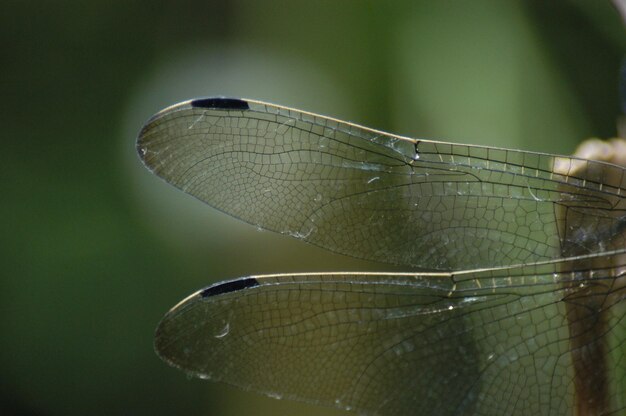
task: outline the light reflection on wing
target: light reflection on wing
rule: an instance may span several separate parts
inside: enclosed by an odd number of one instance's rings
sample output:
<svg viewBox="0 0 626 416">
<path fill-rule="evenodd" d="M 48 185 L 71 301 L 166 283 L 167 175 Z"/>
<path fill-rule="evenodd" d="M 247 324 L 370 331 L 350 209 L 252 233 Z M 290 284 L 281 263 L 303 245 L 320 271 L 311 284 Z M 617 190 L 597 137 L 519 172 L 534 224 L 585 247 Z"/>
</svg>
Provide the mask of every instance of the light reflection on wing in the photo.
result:
<svg viewBox="0 0 626 416">
<path fill-rule="evenodd" d="M 336 273 L 259 276 L 214 285 L 187 298 L 168 313 L 156 331 L 156 350 L 165 361 L 190 373 L 261 392 L 379 415 L 622 414 L 626 409 L 626 176 L 621 166 L 570 157 L 403 138 L 337 120 L 251 100 L 212 98 L 180 103 L 157 114 L 143 127 L 136 146 L 147 168 L 184 191 L 233 216 L 263 228 L 283 233 L 336 252 L 365 259 L 441 271 L 437 273 L 389 274 Z"/>
</svg>

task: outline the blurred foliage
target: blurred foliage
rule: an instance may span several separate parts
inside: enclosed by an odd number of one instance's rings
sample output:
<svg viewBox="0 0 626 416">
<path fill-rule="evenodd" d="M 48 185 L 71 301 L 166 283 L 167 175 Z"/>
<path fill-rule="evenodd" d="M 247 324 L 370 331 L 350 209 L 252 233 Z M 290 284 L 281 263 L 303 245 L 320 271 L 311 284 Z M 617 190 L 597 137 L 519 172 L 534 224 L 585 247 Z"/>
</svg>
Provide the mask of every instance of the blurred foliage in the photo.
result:
<svg viewBox="0 0 626 416">
<path fill-rule="evenodd" d="M 156 0 L 28 1 L 4 0 L 0 6 L 0 44 L 2 49 L 0 125 L 4 128 L 0 187 L 3 196 L 0 256 L 5 269 L 1 283 L 0 413 L 5 415 L 136 414 L 342 414 L 332 410 L 273 400 L 192 379 L 160 362 L 152 350 L 153 329 L 165 311 L 194 290 L 215 281 L 252 273 L 366 268 L 391 269 L 333 255 L 268 233 L 258 233 L 209 209 L 144 172 L 134 154 L 134 138 L 144 120 L 164 106 L 196 95 L 234 95 L 261 99 L 350 120 L 405 135 L 567 153 L 586 136 L 612 137 L 619 108 L 617 81 L 626 39 L 618 16 L 608 1 L 417 1 L 170 1 Z"/>
</svg>

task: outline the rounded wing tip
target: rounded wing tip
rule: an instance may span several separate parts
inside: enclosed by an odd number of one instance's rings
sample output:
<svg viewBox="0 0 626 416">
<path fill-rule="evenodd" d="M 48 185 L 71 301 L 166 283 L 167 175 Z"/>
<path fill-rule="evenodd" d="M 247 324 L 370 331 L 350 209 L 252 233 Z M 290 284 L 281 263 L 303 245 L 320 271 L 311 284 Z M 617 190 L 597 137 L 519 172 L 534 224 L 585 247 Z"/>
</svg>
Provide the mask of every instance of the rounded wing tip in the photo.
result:
<svg viewBox="0 0 626 416">
<path fill-rule="evenodd" d="M 138 135 L 136 141 L 136 149 L 140 159 L 146 164 L 146 158 L 147 148 L 145 144 L 147 137 L 157 121 L 163 117 L 174 112 L 191 108 L 200 108 L 218 110 L 240 110 L 242 111 L 250 109 L 249 102 L 245 99 L 221 97 L 207 97 L 205 98 L 198 98 L 184 101 L 165 108 L 153 115 L 144 125 Z"/>
<path fill-rule="evenodd" d="M 155 331 L 154 344 L 154 349 L 158 356 L 164 361 L 174 367 L 183 369 L 189 373 L 190 370 L 181 359 L 180 351 L 176 350 L 176 341 L 181 334 L 181 321 L 184 325 L 186 318 L 183 316 L 197 307 L 200 301 L 207 298 L 239 291 L 260 286 L 259 280 L 254 277 L 243 278 L 217 283 L 196 292 L 181 301 L 176 305 L 170 309 L 160 322 Z M 208 299 L 205 301 L 211 303 Z"/>
</svg>

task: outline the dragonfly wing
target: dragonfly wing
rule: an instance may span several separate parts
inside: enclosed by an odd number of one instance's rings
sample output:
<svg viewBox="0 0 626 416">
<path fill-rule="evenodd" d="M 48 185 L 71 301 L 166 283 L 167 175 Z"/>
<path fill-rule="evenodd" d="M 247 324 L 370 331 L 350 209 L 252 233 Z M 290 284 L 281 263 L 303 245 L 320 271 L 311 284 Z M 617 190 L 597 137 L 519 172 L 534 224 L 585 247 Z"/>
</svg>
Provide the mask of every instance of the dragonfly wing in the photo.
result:
<svg viewBox="0 0 626 416">
<path fill-rule="evenodd" d="M 453 270 L 502 266 L 563 257 L 561 246 L 566 239 L 583 240 L 584 254 L 607 250 L 601 243 L 625 224 L 624 169 L 603 163 L 537 153 L 409 139 L 309 113 L 251 100 L 212 98 L 185 102 L 166 109 L 154 116 L 142 129 L 137 144 L 140 156 L 147 167 L 170 183 L 216 208 L 256 226 L 290 235 L 335 252 L 366 259 L 436 270 Z M 582 163 L 605 173 L 593 180 L 574 175 Z M 579 218 L 587 219 L 587 227 L 579 231 Z"/>
<path fill-rule="evenodd" d="M 571 415 L 577 388 L 571 346 L 608 351 L 607 366 L 586 369 L 608 383 L 606 410 L 617 414 L 626 408 L 626 349 L 624 253 L 598 257 L 586 264 L 584 259 L 546 262 L 534 265 L 444 274 L 289 274 L 256 276 L 215 285 L 197 292 L 172 309 L 157 328 L 156 350 L 165 361 L 195 376 L 221 381 L 277 397 L 290 398 L 354 410 L 363 415 Z M 578 311 L 577 319 L 588 325 L 601 325 L 598 338 L 587 339 L 568 325 L 567 304 L 585 304 L 586 297 L 593 297 L 596 307 Z M 581 267 L 605 256 L 613 266 L 581 272 Z"/>
</svg>

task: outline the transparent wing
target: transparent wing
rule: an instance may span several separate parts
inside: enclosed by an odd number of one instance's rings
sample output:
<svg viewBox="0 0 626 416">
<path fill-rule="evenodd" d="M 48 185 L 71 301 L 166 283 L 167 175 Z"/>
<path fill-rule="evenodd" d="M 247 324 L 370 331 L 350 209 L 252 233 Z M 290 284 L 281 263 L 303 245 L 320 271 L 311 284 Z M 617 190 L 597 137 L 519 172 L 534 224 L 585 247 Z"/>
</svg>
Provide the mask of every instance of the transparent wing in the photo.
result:
<svg viewBox="0 0 626 416">
<path fill-rule="evenodd" d="M 564 415 L 587 409 L 587 414 L 622 414 L 626 409 L 626 276 L 626 255 L 622 252 L 508 268 L 453 273 L 407 274 L 304 274 L 257 276 L 213 285 L 187 298 L 167 314 L 156 331 L 156 350 L 165 361 L 194 375 L 231 384 L 275 396 L 314 402 L 353 410 L 367 415 Z M 602 352 L 602 358 L 587 369 L 583 381 L 575 377 L 580 356 Z M 580 407 L 586 391 L 593 396 Z"/>
<path fill-rule="evenodd" d="M 599 162 L 537 153 L 409 139 L 301 111 L 250 100 L 211 98 L 185 102 L 166 109 L 154 116 L 142 129 L 137 144 L 140 156 L 147 167 L 170 183 L 216 208 L 256 226 L 290 235 L 335 252 L 366 259 L 436 270 L 453 270 L 501 266 L 600 252 L 625 245 L 626 203 L 624 199 L 625 176 L 623 168 Z"/>
</svg>

